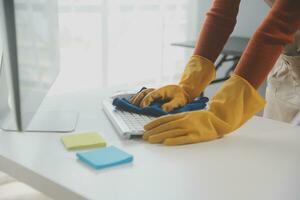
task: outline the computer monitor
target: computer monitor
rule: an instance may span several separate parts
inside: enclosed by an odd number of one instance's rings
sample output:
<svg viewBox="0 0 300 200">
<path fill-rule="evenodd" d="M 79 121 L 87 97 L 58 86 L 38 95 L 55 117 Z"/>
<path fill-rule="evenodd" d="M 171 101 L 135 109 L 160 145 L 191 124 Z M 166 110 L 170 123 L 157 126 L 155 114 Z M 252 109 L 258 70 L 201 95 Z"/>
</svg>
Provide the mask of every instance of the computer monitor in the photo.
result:
<svg viewBox="0 0 300 200">
<path fill-rule="evenodd" d="M 51 111 L 43 112 L 39 110 L 40 105 L 54 82 L 59 73 L 59 56 L 58 33 L 58 22 L 57 1 L 37 0 L 0 0 L 0 55 L 1 59 L 0 66 L 0 122 L 1 128 L 5 130 L 30 131 L 72 131 L 75 127 L 77 119 L 77 113 L 73 112 L 59 111 Z"/>
</svg>

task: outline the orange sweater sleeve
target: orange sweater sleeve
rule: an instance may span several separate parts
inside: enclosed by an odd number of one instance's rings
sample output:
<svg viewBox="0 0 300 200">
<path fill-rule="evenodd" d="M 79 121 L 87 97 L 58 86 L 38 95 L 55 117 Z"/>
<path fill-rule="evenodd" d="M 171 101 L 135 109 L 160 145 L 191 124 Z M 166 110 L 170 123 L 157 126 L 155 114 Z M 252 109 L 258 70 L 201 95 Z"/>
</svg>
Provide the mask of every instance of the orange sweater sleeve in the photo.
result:
<svg viewBox="0 0 300 200">
<path fill-rule="evenodd" d="M 300 0 L 276 0 L 271 10 L 267 16 L 254 34 L 249 42 L 247 47 L 244 52 L 236 68 L 235 73 L 243 77 L 247 80 L 256 88 L 264 81 L 268 74 L 271 70 L 286 44 L 291 43 L 294 39 L 294 35 L 300 27 Z"/>
<path fill-rule="evenodd" d="M 239 8 L 240 0 L 214 0 L 213 4 L 210 10 L 207 12 L 205 20 L 200 33 L 199 38 L 195 47 L 194 54 L 202 56 L 209 59 L 213 62 L 217 59 L 234 28 L 236 23 L 236 19 L 238 12 Z"/>
</svg>

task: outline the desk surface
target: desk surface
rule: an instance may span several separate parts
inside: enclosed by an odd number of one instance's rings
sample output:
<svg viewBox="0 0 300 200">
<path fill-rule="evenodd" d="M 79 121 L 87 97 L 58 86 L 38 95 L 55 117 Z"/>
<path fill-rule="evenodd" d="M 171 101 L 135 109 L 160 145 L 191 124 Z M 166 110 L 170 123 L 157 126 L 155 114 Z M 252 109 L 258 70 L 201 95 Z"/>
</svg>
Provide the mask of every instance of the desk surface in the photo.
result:
<svg viewBox="0 0 300 200">
<path fill-rule="evenodd" d="M 82 108 L 77 131 L 95 130 L 100 132 L 110 145 L 114 145 L 134 155 L 134 163 L 101 170 L 93 170 L 76 160 L 75 153 L 66 151 L 60 141 L 62 134 L 50 133 L 0 133 L 0 169 L 54 198 L 63 199 L 139 199 L 183 199 L 195 200 L 204 199 L 208 200 L 217 199 L 244 199 L 268 199 L 272 200 L 293 199 L 300 199 L 300 192 L 299 188 L 300 182 L 300 128 L 291 126 L 286 124 L 256 117 L 252 119 L 245 125 L 233 134 L 222 139 L 198 144 L 173 147 L 149 144 L 139 139 L 131 140 L 122 140 L 118 136 L 100 107 L 101 95 L 88 96 L 84 95 L 87 99 L 76 99 L 71 106 L 69 102 L 62 106 L 70 106 L 66 109 L 77 108 Z"/>
</svg>

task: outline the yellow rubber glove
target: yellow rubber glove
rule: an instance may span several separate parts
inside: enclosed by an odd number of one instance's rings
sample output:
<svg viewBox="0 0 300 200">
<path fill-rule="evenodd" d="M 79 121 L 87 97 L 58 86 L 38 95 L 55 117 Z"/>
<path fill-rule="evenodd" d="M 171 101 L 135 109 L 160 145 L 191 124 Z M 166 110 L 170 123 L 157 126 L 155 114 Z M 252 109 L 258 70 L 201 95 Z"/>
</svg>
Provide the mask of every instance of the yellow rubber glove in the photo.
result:
<svg viewBox="0 0 300 200">
<path fill-rule="evenodd" d="M 144 139 L 152 143 L 163 143 L 167 145 L 176 145 L 194 143 L 211 140 L 222 137 L 238 128 L 264 107 L 265 101 L 251 85 L 244 78 L 234 74 L 225 82 L 221 88 L 211 100 L 209 106 L 208 110 L 195 111 L 164 116 L 157 119 L 145 125 L 145 132 L 143 136 Z"/>
<path fill-rule="evenodd" d="M 151 87 L 149 90 L 139 93 L 131 99 L 131 103 L 141 106 L 142 108 L 150 105 L 154 101 L 159 99 L 169 101 L 162 105 L 162 109 L 168 112 L 178 107 L 183 106 L 189 102 L 190 102 L 200 95 L 208 84 L 215 78 L 215 67 L 213 63 L 207 59 L 201 56 L 193 55 L 190 59 L 185 69 L 181 80 L 178 85 L 168 85 L 155 90 L 151 92 Z"/>
<path fill-rule="evenodd" d="M 140 106 L 141 101 L 145 98 L 146 95 L 155 90 L 154 88 L 147 88 L 145 89 L 144 89 L 139 92 L 133 96 L 130 100 L 131 104 L 138 106 Z"/>
</svg>

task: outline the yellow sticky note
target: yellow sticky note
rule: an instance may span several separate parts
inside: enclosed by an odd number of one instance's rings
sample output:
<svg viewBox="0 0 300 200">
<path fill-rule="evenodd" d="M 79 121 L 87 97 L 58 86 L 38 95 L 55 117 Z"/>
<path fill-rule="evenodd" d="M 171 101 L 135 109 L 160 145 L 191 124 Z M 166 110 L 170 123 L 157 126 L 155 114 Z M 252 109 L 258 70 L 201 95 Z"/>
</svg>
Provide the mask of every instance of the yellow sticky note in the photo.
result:
<svg viewBox="0 0 300 200">
<path fill-rule="evenodd" d="M 68 135 L 62 137 L 61 139 L 66 149 L 70 150 L 83 149 L 91 148 L 104 147 L 106 146 L 106 142 L 105 141 L 101 136 L 101 135 L 95 132 L 86 132 L 88 133 L 83 133 Z"/>
</svg>

